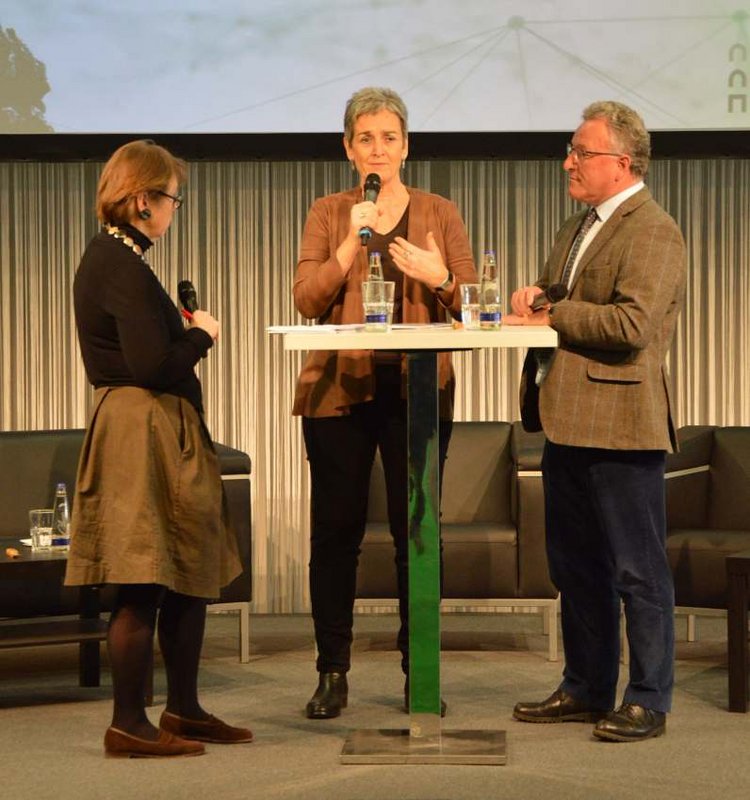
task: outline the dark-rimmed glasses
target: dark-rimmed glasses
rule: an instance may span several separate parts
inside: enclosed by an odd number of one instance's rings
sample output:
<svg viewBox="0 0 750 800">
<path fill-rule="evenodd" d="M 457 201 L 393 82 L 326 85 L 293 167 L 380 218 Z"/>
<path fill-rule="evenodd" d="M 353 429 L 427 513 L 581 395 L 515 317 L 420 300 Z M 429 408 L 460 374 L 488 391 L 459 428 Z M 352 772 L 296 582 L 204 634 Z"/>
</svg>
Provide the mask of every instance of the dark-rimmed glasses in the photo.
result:
<svg viewBox="0 0 750 800">
<path fill-rule="evenodd" d="M 172 195 L 162 190 L 154 190 L 154 193 L 168 198 L 172 200 L 174 205 L 174 209 L 179 209 L 183 204 L 184 201 L 182 195 Z"/>
<path fill-rule="evenodd" d="M 621 157 L 626 154 L 614 152 L 594 151 L 589 150 L 576 146 L 569 142 L 566 146 L 566 152 L 568 157 L 572 157 L 576 161 L 581 161 L 589 159 L 596 156 L 602 156 Z"/>
</svg>

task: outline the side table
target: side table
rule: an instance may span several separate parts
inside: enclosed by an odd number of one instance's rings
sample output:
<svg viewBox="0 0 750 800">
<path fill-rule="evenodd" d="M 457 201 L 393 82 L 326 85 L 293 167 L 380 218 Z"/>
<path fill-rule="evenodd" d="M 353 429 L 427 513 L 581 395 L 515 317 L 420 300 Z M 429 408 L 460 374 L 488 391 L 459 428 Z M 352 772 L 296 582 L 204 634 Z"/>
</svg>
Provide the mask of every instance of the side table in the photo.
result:
<svg viewBox="0 0 750 800">
<path fill-rule="evenodd" d="M 728 591 L 727 627 L 728 641 L 728 657 L 729 711 L 734 712 L 747 713 L 749 700 L 750 650 L 748 623 L 748 606 L 750 602 L 750 549 L 726 557 L 726 564 Z"/>
<path fill-rule="evenodd" d="M 96 687 L 100 685 L 100 643 L 107 635 L 107 621 L 100 618 L 99 588 L 81 586 L 79 614 L 78 618 L 56 619 L 36 619 L 24 622 L 20 615 L 18 621 L 4 622 L 0 625 L 0 649 L 72 643 L 79 643 L 79 684 L 83 687 Z M 26 581 L 62 581 L 67 559 L 66 552 L 33 552 L 16 537 L 0 537 L 0 579 L 14 579 Z M 9 558 L 4 551 L 9 547 L 14 548 L 20 552 L 18 558 Z M 18 597 L 18 609 L 22 612 L 24 597 Z"/>
</svg>

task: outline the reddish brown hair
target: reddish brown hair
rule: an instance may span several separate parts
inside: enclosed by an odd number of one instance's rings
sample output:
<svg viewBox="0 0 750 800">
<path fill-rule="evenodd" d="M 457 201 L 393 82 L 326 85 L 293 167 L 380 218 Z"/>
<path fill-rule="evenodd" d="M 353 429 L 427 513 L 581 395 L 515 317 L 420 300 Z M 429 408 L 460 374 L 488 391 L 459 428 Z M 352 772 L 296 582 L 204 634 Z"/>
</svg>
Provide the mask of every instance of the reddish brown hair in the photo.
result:
<svg viewBox="0 0 750 800">
<path fill-rule="evenodd" d="M 119 147 L 105 165 L 98 183 L 96 205 L 96 215 L 101 222 L 115 225 L 128 222 L 135 210 L 128 201 L 143 192 L 158 191 L 166 191 L 172 178 L 176 178 L 179 184 L 184 184 L 187 173 L 187 167 L 184 161 L 172 155 L 169 151 L 150 140 L 136 140 Z"/>
</svg>

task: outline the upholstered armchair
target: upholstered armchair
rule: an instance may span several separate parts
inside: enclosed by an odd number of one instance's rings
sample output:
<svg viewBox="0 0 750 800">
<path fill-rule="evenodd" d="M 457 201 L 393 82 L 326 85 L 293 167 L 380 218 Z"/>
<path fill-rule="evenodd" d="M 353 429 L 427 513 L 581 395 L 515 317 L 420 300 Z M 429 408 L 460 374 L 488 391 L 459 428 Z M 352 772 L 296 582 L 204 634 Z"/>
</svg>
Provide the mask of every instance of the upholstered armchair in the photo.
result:
<svg viewBox="0 0 750 800">
<path fill-rule="evenodd" d="M 667 456 L 667 550 L 675 581 L 676 606 L 692 608 L 727 609 L 726 556 L 750 548 L 750 427 L 687 426 L 679 429 L 680 452 Z"/>
</svg>

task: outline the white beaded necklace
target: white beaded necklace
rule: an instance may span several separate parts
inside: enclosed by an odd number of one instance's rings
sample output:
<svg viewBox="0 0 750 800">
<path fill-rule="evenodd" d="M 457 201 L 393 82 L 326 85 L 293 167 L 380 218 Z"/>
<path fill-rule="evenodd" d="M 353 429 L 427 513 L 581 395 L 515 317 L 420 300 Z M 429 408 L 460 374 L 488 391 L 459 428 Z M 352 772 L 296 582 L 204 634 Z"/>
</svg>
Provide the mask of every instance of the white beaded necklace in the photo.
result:
<svg viewBox="0 0 750 800">
<path fill-rule="evenodd" d="M 132 238 L 115 226 L 106 225 L 106 232 L 118 240 L 122 241 L 122 243 L 138 255 L 144 263 L 147 263 L 142 249 Z"/>
</svg>

